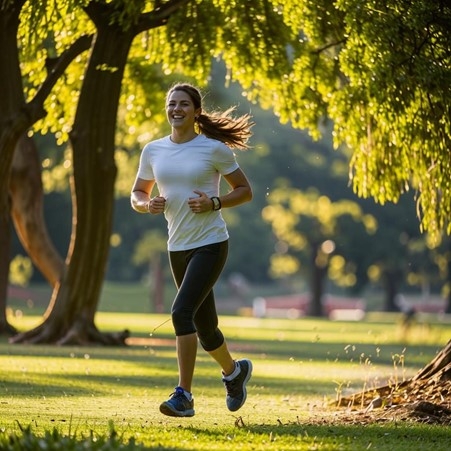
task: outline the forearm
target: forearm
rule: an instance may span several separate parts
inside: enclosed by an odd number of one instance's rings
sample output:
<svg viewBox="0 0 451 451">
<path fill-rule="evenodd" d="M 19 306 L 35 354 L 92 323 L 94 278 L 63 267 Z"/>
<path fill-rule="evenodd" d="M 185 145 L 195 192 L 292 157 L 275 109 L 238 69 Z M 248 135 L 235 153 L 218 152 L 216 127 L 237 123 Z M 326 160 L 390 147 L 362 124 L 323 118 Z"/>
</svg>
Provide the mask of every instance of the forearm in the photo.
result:
<svg viewBox="0 0 451 451">
<path fill-rule="evenodd" d="M 149 204 L 150 198 L 149 193 L 143 192 L 144 191 L 135 190 L 137 191 L 132 191 L 131 196 L 131 205 L 134 210 L 140 213 L 149 213 Z"/>
<path fill-rule="evenodd" d="M 218 196 L 220 200 L 222 208 L 229 208 L 237 206 L 250 201 L 253 195 L 250 186 L 240 186 L 236 187 L 228 193 L 224 195 Z"/>
</svg>

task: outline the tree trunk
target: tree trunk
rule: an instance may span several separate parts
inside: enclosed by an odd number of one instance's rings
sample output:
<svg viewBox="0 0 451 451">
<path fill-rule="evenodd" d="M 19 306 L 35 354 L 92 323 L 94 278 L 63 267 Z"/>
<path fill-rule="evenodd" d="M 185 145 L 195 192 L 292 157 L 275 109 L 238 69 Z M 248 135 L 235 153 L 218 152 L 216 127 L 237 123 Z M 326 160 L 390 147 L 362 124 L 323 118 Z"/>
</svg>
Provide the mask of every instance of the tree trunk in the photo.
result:
<svg viewBox="0 0 451 451">
<path fill-rule="evenodd" d="M 23 135 L 19 141 L 14 153 L 9 188 L 12 200 L 12 214 L 15 227 L 22 244 L 34 263 L 54 288 L 61 278 L 64 268 L 64 262 L 54 246 L 48 234 L 43 215 L 43 190 L 41 178 L 41 171 L 38 153 L 33 139 Z"/>
<path fill-rule="evenodd" d="M 448 287 L 447 302 L 445 308 L 445 313 L 450 314 L 451 314 L 451 237 L 448 237 L 448 241 L 447 262 L 447 289 Z"/>
<path fill-rule="evenodd" d="M 163 269 L 161 261 L 161 253 L 157 252 L 151 262 L 152 269 L 151 270 L 151 275 L 153 279 L 153 284 L 151 284 L 151 311 L 158 313 L 164 313 L 164 276 Z"/>
<path fill-rule="evenodd" d="M 311 273 L 311 283 L 310 287 L 311 293 L 311 298 L 309 306 L 309 315 L 316 317 L 323 317 L 324 315 L 323 299 L 324 291 L 324 284 L 326 279 L 328 266 L 328 262 L 327 255 L 325 261 L 321 258 L 319 258 L 319 254 L 321 253 L 320 246 L 316 244 L 312 246 Z"/>
<path fill-rule="evenodd" d="M 118 335 L 100 333 L 93 322 L 99 299 L 108 256 L 113 215 L 114 187 L 117 169 L 114 160 L 116 119 L 123 73 L 133 36 L 133 31 L 121 32 L 119 28 L 108 24 L 108 19 L 97 16 L 96 24 L 98 33 L 95 39 L 80 95 L 73 128 L 70 137 L 73 153 L 73 177 L 72 181 L 73 211 L 73 226 L 69 251 L 66 261 L 68 265 L 61 281 L 53 291 L 52 298 L 43 323 L 36 328 L 13 338 L 13 342 L 74 344 L 123 344 L 128 334 L 127 330 Z"/>
<path fill-rule="evenodd" d="M 398 286 L 401 278 L 400 271 L 395 269 L 386 269 L 383 274 L 383 285 L 385 290 L 385 294 L 384 311 L 389 312 L 398 312 L 400 309 L 396 302 L 398 291 Z"/>
<path fill-rule="evenodd" d="M 13 156 L 17 140 L 27 128 L 28 122 L 24 113 L 25 99 L 24 99 L 17 47 L 17 32 L 19 24 L 19 13 L 26 0 L 19 0 L 13 3 L 8 3 L 0 8 L 0 139 L 0 268 L 0 334 L 10 334 L 15 332 L 14 328 L 8 324 L 6 317 L 6 305 L 10 258 L 11 233 L 9 186 L 10 173 Z"/>
<path fill-rule="evenodd" d="M 433 360 L 415 375 L 412 379 L 413 382 L 423 380 L 425 381 L 430 379 L 441 380 L 451 380 L 451 339 L 447 344 L 437 355 Z"/>
</svg>

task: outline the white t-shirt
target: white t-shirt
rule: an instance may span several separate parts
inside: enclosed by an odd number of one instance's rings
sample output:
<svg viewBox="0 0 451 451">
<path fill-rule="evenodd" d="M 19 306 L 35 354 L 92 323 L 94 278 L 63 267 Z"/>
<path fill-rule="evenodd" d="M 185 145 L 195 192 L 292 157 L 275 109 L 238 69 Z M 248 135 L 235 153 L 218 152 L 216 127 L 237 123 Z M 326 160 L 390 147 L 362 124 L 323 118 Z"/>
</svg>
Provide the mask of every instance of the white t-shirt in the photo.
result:
<svg viewBox="0 0 451 451">
<path fill-rule="evenodd" d="M 209 244 L 225 241 L 229 237 L 225 222 L 220 211 L 211 211 L 195 215 L 188 206 L 188 199 L 199 196 L 192 190 L 204 191 L 209 197 L 218 196 L 220 176 L 229 174 L 239 168 L 234 154 L 231 149 L 221 142 L 200 134 L 190 141 L 180 144 L 173 143 L 168 136 L 151 142 L 145 145 L 142 152 L 138 172 L 138 177 L 145 180 L 155 180 L 160 195 L 166 199 L 164 214 L 168 224 L 168 251 L 175 251 L 186 250 Z"/>
</svg>

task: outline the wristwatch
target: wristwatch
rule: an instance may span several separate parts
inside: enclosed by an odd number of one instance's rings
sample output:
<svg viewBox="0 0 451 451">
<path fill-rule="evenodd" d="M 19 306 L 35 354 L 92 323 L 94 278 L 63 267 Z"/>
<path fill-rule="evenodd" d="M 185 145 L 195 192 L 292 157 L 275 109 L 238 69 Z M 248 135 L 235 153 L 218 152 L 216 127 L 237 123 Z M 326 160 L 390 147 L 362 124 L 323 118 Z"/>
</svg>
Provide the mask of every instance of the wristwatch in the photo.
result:
<svg viewBox="0 0 451 451">
<path fill-rule="evenodd" d="M 211 199 L 213 203 L 213 211 L 218 211 L 220 210 L 222 206 L 219 197 L 211 197 Z"/>
</svg>

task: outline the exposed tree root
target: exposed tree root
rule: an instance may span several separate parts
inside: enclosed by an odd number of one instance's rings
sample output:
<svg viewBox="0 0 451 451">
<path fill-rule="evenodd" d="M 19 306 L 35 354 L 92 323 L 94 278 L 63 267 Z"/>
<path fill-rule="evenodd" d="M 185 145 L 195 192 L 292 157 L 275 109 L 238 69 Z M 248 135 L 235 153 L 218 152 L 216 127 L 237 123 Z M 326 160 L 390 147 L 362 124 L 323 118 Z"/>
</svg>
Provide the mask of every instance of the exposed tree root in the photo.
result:
<svg viewBox="0 0 451 451">
<path fill-rule="evenodd" d="M 451 340 L 432 361 L 412 378 L 396 386 L 389 385 L 341 398 L 336 405 L 340 407 L 345 407 L 348 413 L 353 412 L 352 416 L 354 420 L 370 422 L 379 421 L 404 420 L 414 420 L 419 422 L 451 426 Z"/>
<path fill-rule="evenodd" d="M 114 333 L 102 333 L 94 327 L 92 327 L 87 330 L 79 330 L 75 327 L 73 327 L 56 343 L 59 345 L 71 345 L 90 346 L 94 345 L 113 346 L 126 346 L 126 340 L 130 335 L 129 330 L 123 330 L 122 332 Z"/>
<path fill-rule="evenodd" d="M 61 346 L 126 346 L 126 339 L 130 336 L 130 332 L 126 329 L 121 332 L 113 333 L 101 333 L 93 323 L 81 321 L 77 321 L 68 329 L 44 323 L 34 329 L 15 335 L 10 339 L 10 343 L 15 344 L 55 344 Z"/>
<path fill-rule="evenodd" d="M 18 331 L 10 324 L 6 321 L 0 321 L 0 335 L 12 336 L 16 335 Z"/>
</svg>

